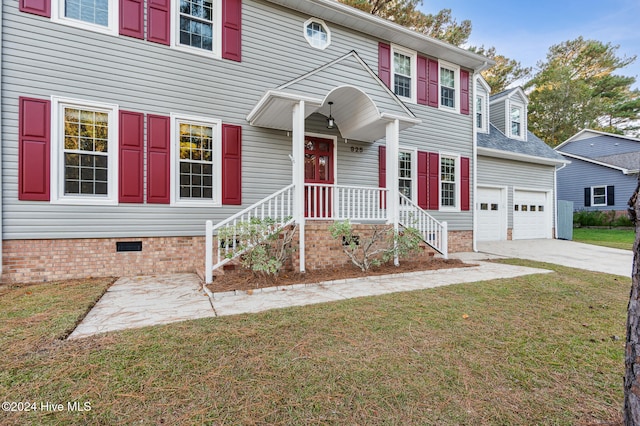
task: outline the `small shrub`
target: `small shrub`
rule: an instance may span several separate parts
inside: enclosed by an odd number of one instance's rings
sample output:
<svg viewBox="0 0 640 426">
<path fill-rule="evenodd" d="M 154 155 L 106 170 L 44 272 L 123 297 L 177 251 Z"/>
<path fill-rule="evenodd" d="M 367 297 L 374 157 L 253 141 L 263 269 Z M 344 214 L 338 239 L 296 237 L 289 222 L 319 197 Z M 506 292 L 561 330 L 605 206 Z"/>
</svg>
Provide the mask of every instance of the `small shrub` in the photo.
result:
<svg viewBox="0 0 640 426">
<path fill-rule="evenodd" d="M 627 216 L 628 215 L 617 215 L 614 210 L 606 211 L 592 211 L 581 210 L 574 212 L 574 226 L 578 227 L 591 226 L 625 227 L 629 226 L 633 226 Z"/>
</svg>

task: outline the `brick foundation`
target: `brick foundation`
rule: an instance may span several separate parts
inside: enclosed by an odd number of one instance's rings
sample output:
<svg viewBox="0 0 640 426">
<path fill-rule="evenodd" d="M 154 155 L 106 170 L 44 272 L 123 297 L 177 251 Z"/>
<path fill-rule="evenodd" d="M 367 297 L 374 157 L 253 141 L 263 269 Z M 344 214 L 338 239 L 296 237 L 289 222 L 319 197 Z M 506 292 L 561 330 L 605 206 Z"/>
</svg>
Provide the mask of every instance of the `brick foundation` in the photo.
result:
<svg viewBox="0 0 640 426">
<path fill-rule="evenodd" d="M 156 238 L 74 239 L 48 240 L 8 240 L 3 242 L 3 266 L 2 283 L 53 281 L 76 278 L 112 276 L 128 276 L 202 271 L 204 267 L 204 237 L 160 237 Z M 142 252 L 116 252 L 116 243 L 128 241 L 142 241 Z"/>
</svg>

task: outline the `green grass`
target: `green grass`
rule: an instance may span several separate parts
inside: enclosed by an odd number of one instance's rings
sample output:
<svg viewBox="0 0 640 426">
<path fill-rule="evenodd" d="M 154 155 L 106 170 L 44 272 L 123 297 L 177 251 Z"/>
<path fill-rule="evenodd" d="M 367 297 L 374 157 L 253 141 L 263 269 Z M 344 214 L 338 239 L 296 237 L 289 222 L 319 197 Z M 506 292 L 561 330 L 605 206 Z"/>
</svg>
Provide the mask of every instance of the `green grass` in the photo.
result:
<svg viewBox="0 0 640 426">
<path fill-rule="evenodd" d="M 77 341 L 55 340 L 55 335 L 64 335 L 108 284 L 91 282 L 65 286 L 46 284 L 9 290 L 0 295 L 0 322 L 4 336 L 1 345 L 0 396 L 9 401 L 91 402 L 91 412 L 59 412 L 2 413 L 2 424 L 208 424 L 213 425 L 370 424 L 409 425 L 414 424 L 533 425 L 620 424 L 625 320 L 630 281 L 620 277 L 511 259 L 510 263 L 553 268 L 554 273 L 452 286 L 245 315 L 197 320 L 108 334 Z"/>
<path fill-rule="evenodd" d="M 631 230 L 612 228 L 614 229 L 584 228 L 573 228 L 573 240 L 579 242 L 628 250 L 632 250 L 635 239 L 635 231 Z"/>
</svg>

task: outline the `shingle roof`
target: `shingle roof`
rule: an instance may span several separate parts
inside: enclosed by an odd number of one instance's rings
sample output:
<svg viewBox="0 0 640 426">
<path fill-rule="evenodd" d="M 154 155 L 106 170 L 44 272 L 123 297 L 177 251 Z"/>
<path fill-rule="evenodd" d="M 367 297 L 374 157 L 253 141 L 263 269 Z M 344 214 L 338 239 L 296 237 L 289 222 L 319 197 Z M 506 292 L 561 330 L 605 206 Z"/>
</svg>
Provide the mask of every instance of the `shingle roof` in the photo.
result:
<svg viewBox="0 0 640 426">
<path fill-rule="evenodd" d="M 491 124 L 489 133 L 478 133 L 477 138 L 477 143 L 478 147 L 499 150 L 507 152 L 554 160 L 565 161 L 564 157 L 554 150 L 532 133 L 528 131 L 527 141 L 512 139 L 507 136 Z"/>
<path fill-rule="evenodd" d="M 640 152 L 628 152 L 630 153 L 625 153 L 594 158 L 594 160 L 604 163 L 623 168 L 630 170 L 638 170 L 640 167 Z"/>
<path fill-rule="evenodd" d="M 519 87 L 514 87 L 514 88 L 503 91 L 494 95 L 490 96 L 490 101 L 493 101 L 507 96 L 513 92 L 519 89 Z"/>
</svg>

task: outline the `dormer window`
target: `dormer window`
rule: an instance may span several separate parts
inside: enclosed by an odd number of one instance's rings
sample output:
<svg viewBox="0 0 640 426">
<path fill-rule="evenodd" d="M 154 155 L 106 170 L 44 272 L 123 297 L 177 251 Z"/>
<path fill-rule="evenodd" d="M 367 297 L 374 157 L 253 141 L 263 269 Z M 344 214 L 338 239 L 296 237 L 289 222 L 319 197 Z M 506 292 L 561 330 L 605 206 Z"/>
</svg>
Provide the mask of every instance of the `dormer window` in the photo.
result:
<svg viewBox="0 0 640 426">
<path fill-rule="evenodd" d="M 514 138 L 523 139 L 524 137 L 525 126 L 524 125 L 524 109 L 522 105 L 512 103 L 510 107 L 509 116 L 510 136 Z"/>
</svg>

